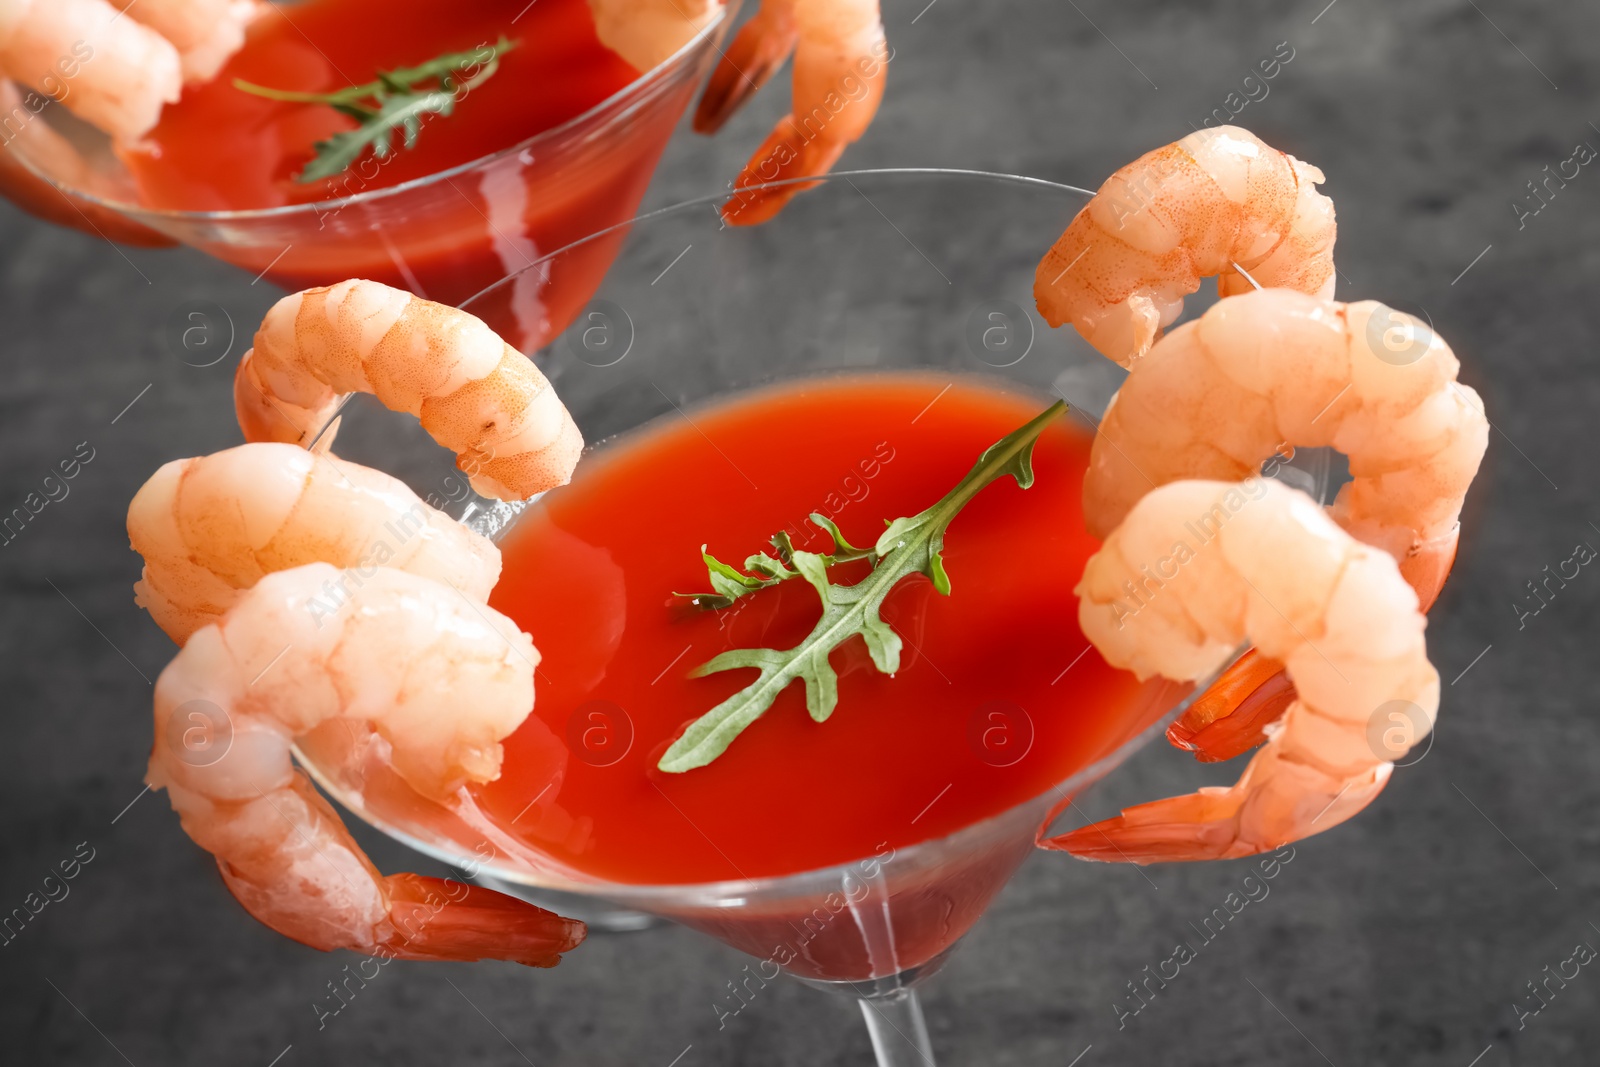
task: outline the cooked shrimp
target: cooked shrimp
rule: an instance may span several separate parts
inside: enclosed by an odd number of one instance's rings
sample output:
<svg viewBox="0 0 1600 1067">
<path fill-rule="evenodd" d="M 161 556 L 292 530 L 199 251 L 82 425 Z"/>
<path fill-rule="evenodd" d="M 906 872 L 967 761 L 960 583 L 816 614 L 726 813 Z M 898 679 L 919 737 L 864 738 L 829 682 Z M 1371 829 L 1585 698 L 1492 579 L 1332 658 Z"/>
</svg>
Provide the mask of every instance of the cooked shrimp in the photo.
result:
<svg viewBox="0 0 1600 1067">
<path fill-rule="evenodd" d="M 326 586 L 344 577 L 340 569 L 319 563 L 267 575 L 214 623 L 198 630 L 160 676 L 155 688 L 155 739 L 147 780 L 152 788 L 166 788 L 187 834 L 214 857 L 231 892 L 255 918 L 281 933 L 319 949 L 343 948 L 400 958 L 465 960 L 496 958 L 549 967 L 584 938 L 584 925 L 488 890 L 407 874 L 382 877 L 291 758 L 292 741 L 336 719 L 375 733 L 390 745 L 394 769 L 423 796 L 446 803 L 468 782 L 489 782 L 501 772 L 502 742 L 531 712 L 536 651 L 510 620 L 432 580 L 386 568 L 362 578 L 358 611 L 343 613 L 337 626 L 321 626 L 314 609 Z"/>
<path fill-rule="evenodd" d="M 1084 484 L 1084 517 L 1091 533 L 1102 538 L 1122 522 L 1139 497 L 1153 487 L 1183 478 L 1245 479 L 1280 448 L 1332 446 L 1347 455 L 1353 480 L 1340 490 L 1332 515 L 1352 535 L 1393 555 L 1426 607 L 1434 601 L 1455 557 L 1463 501 L 1487 446 L 1489 427 L 1478 394 L 1457 381 L 1459 363 L 1446 343 L 1419 321 L 1371 300 L 1347 305 L 1283 289 L 1265 289 L 1218 302 L 1199 319 L 1166 336 L 1136 363 L 1100 422 Z"/>
<path fill-rule="evenodd" d="M 670 58 L 708 25 L 723 8 L 723 0 L 588 0 L 598 39 L 642 74 L 650 71 Z"/>
<path fill-rule="evenodd" d="M 0 0 L 0 73 L 58 101 L 75 114 L 122 142 L 137 140 L 155 124 L 164 105 L 179 99 L 182 82 L 179 56 L 175 47 L 155 30 L 123 14 L 106 0 Z"/>
<path fill-rule="evenodd" d="M 722 209 L 723 220 L 734 225 L 755 225 L 772 217 L 808 183 L 761 189 L 754 187 L 787 179 L 827 173 L 847 147 L 864 134 L 880 105 L 890 53 L 875 0 L 765 0 L 759 12 L 745 23 L 709 80 L 694 120 L 697 131 L 712 133 L 771 77 L 793 50 L 792 106 L 734 181 L 735 194 Z M 722 6 L 719 0 L 589 0 L 600 40 L 642 72 L 661 64 L 709 24 Z"/>
<path fill-rule="evenodd" d="M 699 101 L 693 123 L 696 133 L 711 134 L 717 132 L 727 120 L 778 71 L 794 49 L 799 32 L 795 17 L 795 0 L 763 0 L 758 12 L 743 24 L 710 77 Z"/>
<path fill-rule="evenodd" d="M 788 10 L 748 22 L 734 48 L 760 65 L 776 66 L 793 41 L 794 53 L 790 113 L 783 117 L 734 181 L 734 194 L 722 208 L 722 219 L 733 225 L 756 225 L 769 219 L 810 183 L 789 184 L 774 188 L 754 188 L 763 184 L 827 173 L 849 145 L 865 134 L 881 102 L 891 55 L 880 19 L 878 0 L 779 0 Z M 725 103 L 705 116 L 705 122 L 718 122 L 747 96 L 725 88 L 732 79 L 742 77 L 729 58 L 713 77 L 707 91 L 719 94 Z"/>
<path fill-rule="evenodd" d="M 1392 554 L 1427 610 L 1439 593 L 1455 558 L 1461 507 L 1487 445 L 1488 424 L 1477 393 L 1456 381 L 1459 364 L 1447 345 L 1421 322 L 1372 301 L 1344 305 L 1281 289 L 1253 292 L 1220 302 L 1198 320 L 1165 337 L 1137 362 L 1100 423 L 1084 485 L 1086 525 L 1098 537 L 1116 527 L 1147 488 L 1185 478 L 1244 479 L 1280 448 L 1331 445 L 1348 455 L 1353 480 L 1341 490 L 1331 514 L 1351 534 Z M 1280 663 L 1254 649 L 1228 668 L 1167 732 L 1170 742 L 1208 761 L 1231 758 L 1262 742 L 1265 726 L 1286 711 L 1295 696 Z"/>
<path fill-rule="evenodd" d="M 145 560 L 142 578 L 135 586 L 136 599 L 177 644 L 183 645 L 194 631 L 213 622 L 266 574 L 316 562 L 359 568 L 387 566 L 446 583 L 474 602 L 485 602 L 500 573 L 500 552 L 491 542 L 421 501 L 402 482 L 365 466 L 285 444 L 255 442 L 203 457 L 171 461 L 160 468 L 133 497 L 127 522 L 130 544 Z"/>
<path fill-rule="evenodd" d="M 246 26 L 264 7 L 255 0 L 113 0 L 116 6 L 134 19 L 152 28 L 172 43 L 179 55 L 184 79 L 188 83 L 210 80 L 242 45 Z"/>
<path fill-rule="evenodd" d="M 1228 126 L 1201 130 L 1145 155 L 1111 175 L 1037 266 L 1034 289 L 1038 310 L 1052 327 L 1069 321 L 1095 349 L 1125 367 L 1144 354 L 1181 312 L 1184 296 L 1197 290 L 1203 277 L 1217 276 L 1220 294 L 1227 296 L 1254 289 L 1240 268 L 1264 288 L 1280 287 L 1329 298 L 1334 294 L 1335 274 L 1332 255 L 1336 232 L 1333 203 L 1314 187 L 1325 180 L 1321 170 L 1273 148 L 1242 128 Z"/>
<path fill-rule="evenodd" d="M 1366 807 L 1384 787 L 1397 759 L 1431 729 L 1439 703 L 1439 678 L 1426 655 L 1423 614 L 1391 555 L 1351 538 L 1310 498 L 1279 483 L 1257 478 L 1246 486 L 1208 481 L 1175 481 L 1145 495 L 1089 561 L 1080 586 L 1080 625 L 1110 663 L 1139 674 L 1194 681 L 1212 673 L 1246 640 L 1286 665 L 1299 695 L 1236 784 L 1143 804 L 1045 843 L 1083 858 L 1141 863 L 1232 858 L 1270 850 L 1338 824 Z M 1385 729 L 1375 736 L 1370 724 L 1377 719 Z"/>
<path fill-rule="evenodd" d="M 478 493 L 503 499 L 524 499 L 568 481 L 584 446 L 580 432 L 543 373 L 475 316 L 372 281 L 351 280 L 286 296 L 269 311 L 237 370 L 234 390 L 237 415 L 247 440 L 307 443 L 338 409 L 344 393 L 369 392 L 391 409 L 416 415 L 435 441 L 457 453 L 457 463 Z"/>
</svg>

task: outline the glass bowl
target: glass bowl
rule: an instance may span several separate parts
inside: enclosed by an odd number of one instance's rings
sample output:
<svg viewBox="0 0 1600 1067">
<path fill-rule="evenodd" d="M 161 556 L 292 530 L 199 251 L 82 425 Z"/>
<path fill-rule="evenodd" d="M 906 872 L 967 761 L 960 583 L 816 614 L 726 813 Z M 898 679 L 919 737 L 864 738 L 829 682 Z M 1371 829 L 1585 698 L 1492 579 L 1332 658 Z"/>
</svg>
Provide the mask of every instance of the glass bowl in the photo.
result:
<svg viewBox="0 0 1600 1067">
<path fill-rule="evenodd" d="M 11 142 L 11 160 L 58 190 L 65 200 L 50 206 L 53 216 L 74 225 L 83 211 L 120 224 L 110 237 L 138 240 L 139 231 L 187 244 L 292 291 L 356 277 L 379 281 L 454 305 L 494 282 L 518 271 L 523 318 L 536 331 L 559 332 L 590 296 L 622 239 L 589 241 L 581 254 L 545 255 L 634 215 L 669 137 L 719 51 L 721 39 L 738 12 L 739 0 L 728 0 L 717 17 L 669 58 L 596 106 L 564 123 L 488 156 L 412 181 L 332 200 L 255 210 L 177 211 L 141 206 L 131 175 L 112 152 L 107 138 L 57 107 L 44 109 L 35 129 Z M 524 272 L 536 263 L 544 265 L 536 276 Z"/>
<path fill-rule="evenodd" d="M 687 417 L 697 406 L 785 380 L 873 370 L 904 370 L 995 379 L 1039 395 L 1064 397 L 1091 426 L 1126 374 L 1067 329 L 1049 330 L 1032 308 L 1035 264 L 1091 194 L 1084 189 L 1018 176 L 944 170 L 834 172 L 772 222 L 753 228 L 724 227 L 716 211 L 724 193 L 658 210 L 560 249 L 463 303 L 514 344 L 533 348 L 514 295 L 524 280 L 600 244 L 622 246 L 608 277 L 570 328 L 535 354 L 594 449 L 653 419 Z M 1072 799 L 1161 732 L 1185 705 L 1193 687 L 1157 679 L 1144 684 L 1116 735 L 1082 769 L 1021 804 L 947 835 L 911 843 L 880 863 L 872 857 L 784 876 L 681 885 L 643 885 L 601 881 L 528 848 L 470 803 L 449 809 L 420 800 L 383 765 L 338 749 L 301 747 L 308 769 L 345 807 L 394 837 L 489 884 L 582 916 L 579 899 L 663 917 L 705 932 L 757 958 L 775 976 L 774 946 L 789 943 L 832 893 L 848 903 L 849 921 L 824 923 L 782 968 L 805 982 L 859 998 L 882 1064 L 933 1062 L 912 986 L 936 971 Z M 529 506 L 476 499 L 437 449 L 430 498 L 489 536 L 501 536 Z M 394 458 L 398 419 L 346 417 L 339 451 L 350 458 Z M 1322 498 L 1328 483 L 1327 453 L 1301 449 L 1276 475 Z M 613 928 L 637 924 L 632 912 L 599 912 Z M 1192 297 L 1191 317 L 1206 302 Z"/>
</svg>

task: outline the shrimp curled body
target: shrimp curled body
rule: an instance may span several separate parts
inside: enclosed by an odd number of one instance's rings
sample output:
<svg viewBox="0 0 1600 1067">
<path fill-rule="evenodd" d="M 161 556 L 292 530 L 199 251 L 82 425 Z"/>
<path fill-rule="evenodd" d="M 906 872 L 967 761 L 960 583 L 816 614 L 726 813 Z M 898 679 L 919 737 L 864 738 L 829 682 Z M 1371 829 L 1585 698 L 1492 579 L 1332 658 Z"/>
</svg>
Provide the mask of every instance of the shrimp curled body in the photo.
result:
<svg viewBox="0 0 1600 1067">
<path fill-rule="evenodd" d="M 429 579 L 386 568 L 365 579 L 358 609 L 341 613 L 334 626 L 312 609 L 327 583 L 340 580 L 340 570 L 320 562 L 266 576 L 215 623 L 197 630 L 159 678 L 155 688 L 155 738 L 147 782 L 166 791 L 189 836 L 215 856 L 228 888 L 257 920 L 309 946 L 419 959 L 508 959 L 536 966 L 552 966 L 583 938 L 584 925 L 490 891 L 413 875 L 381 876 L 291 758 L 291 742 L 331 722 L 373 732 L 391 747 L 394 769 L 419 793 L 444 802 L 469 783 L 497 778 L 502 760 L 501 743 L 532 709 L 535 650 L 510 620 Z"/>
<path fill-rule="evenodd" d="M 116 6 L 131 17 L 149 26 L 171 43 L 178 53 L 184 81 L 192 83 L 210 80 L 243 44 L 246 26 L 267 6 L 257 0 L 114 0 Z"/>
<path fill-rule="evenodd" d="M 131 545 L 146 561 L 142 577 L 135 587 L 136 599 L 177 644 L 183 645 L 196 629 L 213 622 L 266 574 L 318 561 L 341 567 L 389 566 L 445 583 L 473 602 L 485 602 L 500 573 L 500 552 L 491 542 L 422 502 L 403 483 L 371 468 L 285 444 L 255 442 L 203 457 L 165 463 L 141 488 L 130 505 L 127 526 Z"/>
<path fill-rule="evenodd" d="M 1260 478 L 1248 486 L 1204 481 L 1171 482 L 1141 499 L 1088 563 L 1078 589 L 1082 630 L 1112 664 L 1138 673 L 1191 681 L 1212 674 L 1245 639 L 1286 666 L 1299 694 L 1236 784 L 1148 803 L 1044 843 L 1083 858 L 1141 863 L 1230 858 L 1267 851 L 1336 825 L 1366 807 L 1386 785 L 1395 760 L 1431 730 L 1438 708 L 1439 679 L 1425 652 L 1425 618 L 1391 555 L 1351 538 L 1307 495 Z M 1387 716 L 1402 707 L 1409 735 L 1401 739 Z M 1210 520 L 1205 539 L 1193 532 L 1201 520 Z M 1375 735 L 1374 719 L 1389 729 Z"/>
<path fill-rule="evenodd" d="M 0 77 L 10 77 L 41 94 L 58 100 L 76 115 L 123 142 L 135 141 L 154 126 L 164 105 L 179 99 L 182 83 L 180 56 L 172 43 L 134 17 L 123 18 L 120 10 L 105 0 L 0 0 Z"/>
<path fill-rule="evenodd" d="M 1184 296 L 1198 290 L 1202 278 L 1216 276 L 1224 298 L 1260 286 L 1285 288 L 1331 298 L 1336 280 L 1332 256 L 1337 230 L 1332 202 L 1315 189 L 1325 179 L 1321 170 L 1269 146 L 1244 129 L 1229 126 L 1205 129 L 1143 156 L 1114 173 L 1075 218 L 1036 268 L 1034 292 L 1039 312 L 1052 327 L 1069 322 L 1100 352 L 1125 367 L 1144 355 L 1181 312 Z"/>
<path fill-rule="evenodd" d="M 247 440 L 305 443 L 330 419 L 347 393 L 370 392 L 389 408 L 416 415 L 435 441 L 457 453 L 457 463 L 478 493 L 503 499 L 523 499 L 567 482 L 583 448 L 582 435 L 547 380 L 533 363 L 472 315 L 372 281 L 353 280 L 286 296 L 269 311 L 236 372 L 234 393 L 237 415 Z"/>
<path fill-rule="evenodd" d="M 1245 480 L 1282 447 L 1334 447 L 1348 456 L 1351 476 L 1331 508 L 1334 519 L 1357 538 L 1394 555 L 1426 607 L 1432 604 L 1454 559 L 1464 498 L 1487 447 L 1489 426 L 1478 394 L 1457 382 L 1459 363 L 1447 344 L 1418 320 L 1373 301 L 1343 304 L 1280 289 L 1252 292 L 1217 303 L 1200 318 L 1162 339 L 1133 368 L 1101 420 L 1084 483 L 1084 512 L 1090 532 L 1101 539 L 1122 522 L 1140 496 L 1152 486 L 1187 478 Z"/>
</svg>

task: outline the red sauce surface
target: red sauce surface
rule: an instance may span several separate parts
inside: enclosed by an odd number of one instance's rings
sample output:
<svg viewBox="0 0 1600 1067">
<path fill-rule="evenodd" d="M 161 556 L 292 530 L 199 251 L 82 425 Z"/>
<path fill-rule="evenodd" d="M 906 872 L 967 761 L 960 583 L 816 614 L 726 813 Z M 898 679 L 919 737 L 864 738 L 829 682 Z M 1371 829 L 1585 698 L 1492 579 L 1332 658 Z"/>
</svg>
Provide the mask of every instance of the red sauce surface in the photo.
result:
<svg viewBox="0 0 1600 1067">
<path fill-rule="evenodd" d="M 699 546 L 737 564 L 781 528 L 811 530 L 799 547 L 822 551 L 828 541 L 804 521 L 811 511 L 830 513 L 855 543 L 871 543 L 886 519 L 921 512 L 956 484 L 985 448 L 1038 413 L 1046 401 L 967 380 L 896 375 L 795 382 L 651 425 L 585 458 L 574 481 L 530 509 L 504 545 L 504 573 L 490 602 L 529 631 L 541 653 L 534 715 L 507 743 L 504 776 L 480 790 L 483 809 L 529 844 L 599 878 L 632 883 L 685 883 L 777 875 L 842 863 L 945 835 L 1046 791 L 1129 736 L 1137 682 L 1105 664 L 1080 633 L 1073 587 L 1096 544 L 1082 529 L 1080 491 L 1091 439 L 1073 421 L 1061 418 L 1037 443 L 1034 488 L 1023 492 L 1009 477 L 988 487 L 952 522 L 944 555 L 954 593 L 942 598 L 921 575 L 904 581 L 887 600 L 883 616 L 907 642 L 895 677 L 876 672 L 857 638 L 832 655 L 840 676 L 838 709 L 823 724 L 811 721 L 796 683 L 712 765 L 682 774 L 663 774 L 654 765 L 686 724 L 750 682 L 753 669 L 690 679 L 688 669 L 731 647 L 791 647 L 809 632 L 820 610 L 815 592 L 799 580 L 758 593 L 721 612 L 674 612 L 669 595 L 708 588 Z"/>
<path fill-rule="evenodd" d="M 189 87 L 178 104 L 167 107 L 144 147 L 124 154 L 148 205 L 179 210 L 251 209 L 327 199 L 413 180 L 491 154 L 577 116 L 631 83 L 638 73 L 597 41 L 586 0 L 470 0 L 464 4 L 431 0 L 312 0 L 268 12 L 252 26 L 245 46 L 213 81 Z M 503 36 L 518 42 L 493 76 L 464 97 L 452 115 L 425 118 L 416 147 L 362 168 L 360 180 L 333 178 L 303 185 L 293 178 L 313 156 L 315 142 L 358 124 L 328 107 L 273 101 L 235 89 L 234 78 L 278 89 L 325 92 L 371 81 L 378 71 L 413 66 L 447 52 L 468 51 Z"/>
</svg>

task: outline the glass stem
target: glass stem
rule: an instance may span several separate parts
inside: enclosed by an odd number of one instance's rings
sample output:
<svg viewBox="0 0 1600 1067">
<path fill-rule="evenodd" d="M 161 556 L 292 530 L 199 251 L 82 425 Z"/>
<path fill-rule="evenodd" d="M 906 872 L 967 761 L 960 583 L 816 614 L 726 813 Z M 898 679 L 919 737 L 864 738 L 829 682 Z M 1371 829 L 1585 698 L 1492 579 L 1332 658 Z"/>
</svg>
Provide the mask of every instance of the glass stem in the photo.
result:
<svg viewBox="0 0 1600 1067">
<path fill-rule="evenodd" d="M 914 990 L 904 989 L 887 996 L 862 999 L 858 1001 L 870 1035 L 878 1067 L 936 1067 L 920 1002 Z"/>
</svg>

